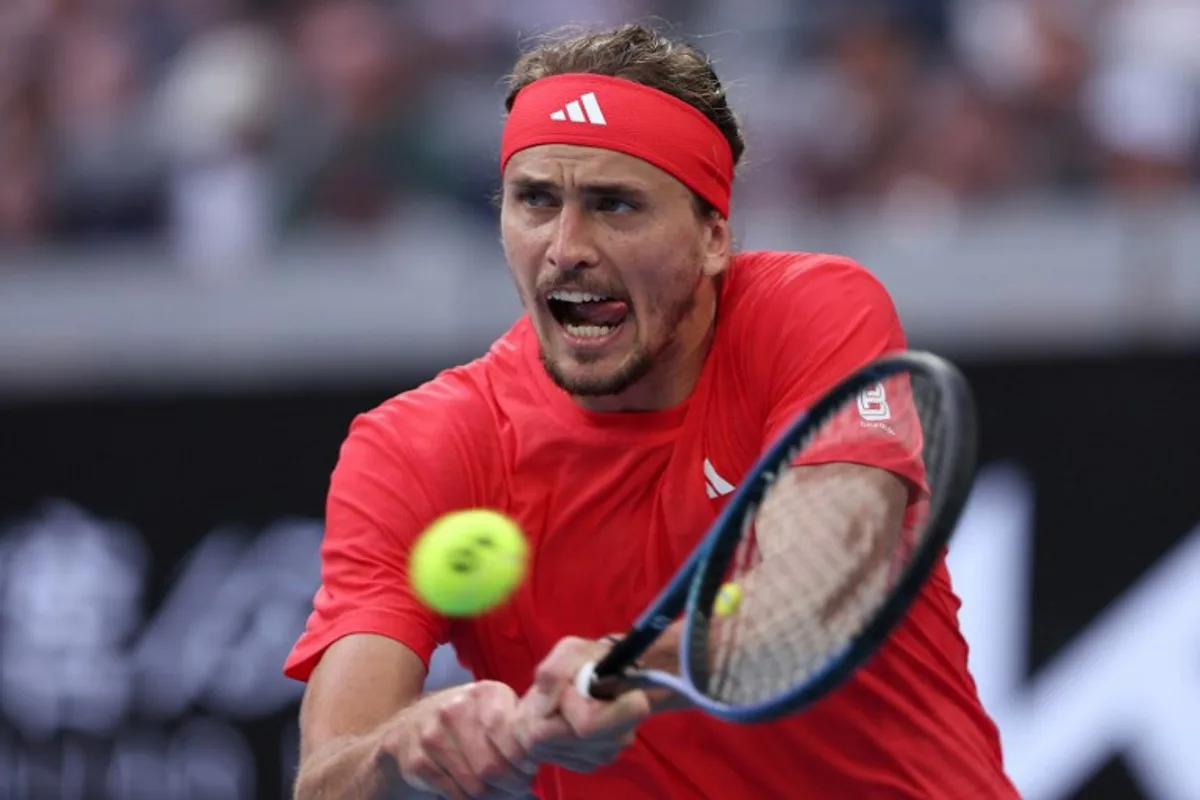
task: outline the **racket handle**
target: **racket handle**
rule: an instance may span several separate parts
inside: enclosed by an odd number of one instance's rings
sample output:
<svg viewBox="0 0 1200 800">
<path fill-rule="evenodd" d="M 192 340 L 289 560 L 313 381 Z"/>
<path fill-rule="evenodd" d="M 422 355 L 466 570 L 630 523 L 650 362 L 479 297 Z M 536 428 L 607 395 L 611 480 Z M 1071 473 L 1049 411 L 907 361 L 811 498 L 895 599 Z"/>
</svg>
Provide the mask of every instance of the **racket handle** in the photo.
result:
<svg viewBox="0 0 1200 800">
<path fill-rule="evenodd" d="M 596 670 L 597 662 L 592 661 L 586 664 L 577 672 L 574 683 L 574 687 L 581 695 L 599 700 L 615 700 L 623 691 L 633 688 L 625 677 L 616 675 L 600 677 Z"/>
<path fill-rule="evenodd" d="M 574 685 L 577 692 L 586 697 L 594 697 L 593 688 L 596 682 L 595 661 L 589 661 L 577 672 Z"/>
</svg>

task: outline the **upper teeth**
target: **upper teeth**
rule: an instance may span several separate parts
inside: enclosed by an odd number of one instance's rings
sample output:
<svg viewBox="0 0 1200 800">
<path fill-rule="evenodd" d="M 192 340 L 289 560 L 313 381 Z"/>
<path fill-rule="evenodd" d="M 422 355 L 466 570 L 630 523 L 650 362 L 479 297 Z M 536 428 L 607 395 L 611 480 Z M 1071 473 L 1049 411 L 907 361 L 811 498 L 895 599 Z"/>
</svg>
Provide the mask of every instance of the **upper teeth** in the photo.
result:
<svg viewBox="0 0 1200 800">
<path fill-rule="evenodd" d="M 548 295 L 549 298 L 557 301 L 577 303 L 604 301 L 606 297 L 590 293 L 582 292 L 555 290 Z"/>
</svg>

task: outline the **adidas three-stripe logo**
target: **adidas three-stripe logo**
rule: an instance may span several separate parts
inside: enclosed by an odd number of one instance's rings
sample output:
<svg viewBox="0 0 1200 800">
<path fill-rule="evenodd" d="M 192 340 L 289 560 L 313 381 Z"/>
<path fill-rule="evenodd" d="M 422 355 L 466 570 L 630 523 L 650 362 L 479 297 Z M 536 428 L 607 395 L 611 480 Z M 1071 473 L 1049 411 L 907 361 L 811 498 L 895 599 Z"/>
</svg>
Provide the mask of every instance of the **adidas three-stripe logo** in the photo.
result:
<svg viewBox="0 0 1200 800">
<path fill-rule="evenodd" d="M 580 123 L 588 123 L 596 125 L 607 125 L 606 120 L 594 93 L 588 92 L 577 99 L 567 103 L 564 108 L 550 113 L 550 119 L 558 121 L 568 121 Z"/>
</svg>

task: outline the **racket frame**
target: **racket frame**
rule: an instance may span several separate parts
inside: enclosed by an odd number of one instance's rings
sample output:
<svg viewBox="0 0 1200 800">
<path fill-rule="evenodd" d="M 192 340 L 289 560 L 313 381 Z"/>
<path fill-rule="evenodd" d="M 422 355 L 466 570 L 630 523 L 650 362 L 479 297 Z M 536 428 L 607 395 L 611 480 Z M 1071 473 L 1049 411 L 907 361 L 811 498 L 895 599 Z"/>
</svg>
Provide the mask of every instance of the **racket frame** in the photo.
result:
<svg viewBox="0 0 1200 800">
<path fill-rule="evenodd" d="M 908 350 L 886 355 L 855 371 L 826 392 L 811 408 L 799 414 L 753 466 L 699 545 L 624 637 L 601 660 L 580 670 L 575 688 L 604 700 L 628 688 L 665 687 L 685 697 L 691 704 L 720 719 L 741 723 L 762 722 L 792 713 L 822 697 L 845 681 L 887 638 L 906 613 L 954 532 L 974 479 L 977 456 L 977 425 L 974 401 L 967 381 L 955 365 L 932 353 Z M 872 618 L 864 630 L 808 680 L 776 696 L 752 704 L 736 705 L 716 700 L 702 690 L 709 677 L 695 667 L 707 661 L 707 653 L 698 652 L 699 643 L 707 647 L 707 634 L 713 603 L 742 532 L 745 514 L 759 503 L 781 473 L 787 469 L 812 431 L 866 388 L 903 373 L 922 373 L 938 385 L 943 401 L 943 418 L 956 454 L 945 461 L 942 474 L 931 484 L 940 487 L 930 504 L 928 515 L 931 524 L 884 606 Z M 631 668 L 682 612 L 685 621 L 679 645 L 679 675 L 657 670 L 635 670 Z"/>
</svg>

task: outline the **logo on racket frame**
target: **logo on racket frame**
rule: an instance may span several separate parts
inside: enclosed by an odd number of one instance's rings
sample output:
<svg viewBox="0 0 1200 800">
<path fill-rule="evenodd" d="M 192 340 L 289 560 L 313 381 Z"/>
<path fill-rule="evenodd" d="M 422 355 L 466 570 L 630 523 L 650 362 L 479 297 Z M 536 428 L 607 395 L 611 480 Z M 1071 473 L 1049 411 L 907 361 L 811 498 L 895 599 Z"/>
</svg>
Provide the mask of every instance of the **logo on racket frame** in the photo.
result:
<svg viewBox="0 0 1200 800">
<path fill-rule="evenodd" d="M 888 403 L 886 390 L 882 382 L 877 382 L 872 386 L 865 388 L 859 394 L 857 400 L 858 413 L 863 420 L 869 422 L 881 422 L 891 418 L 891 411 Z"/>
</svg>

